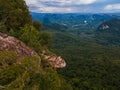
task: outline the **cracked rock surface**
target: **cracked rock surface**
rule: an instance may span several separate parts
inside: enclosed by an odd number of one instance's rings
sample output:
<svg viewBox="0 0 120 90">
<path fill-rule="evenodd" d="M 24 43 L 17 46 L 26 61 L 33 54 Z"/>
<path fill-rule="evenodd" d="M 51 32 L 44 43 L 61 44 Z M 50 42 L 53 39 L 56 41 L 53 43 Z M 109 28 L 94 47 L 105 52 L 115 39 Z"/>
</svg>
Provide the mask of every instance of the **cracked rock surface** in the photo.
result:
<svg viewBox="0 0 120 90">
<path fill-rule="evenodd" d="M 3 51 L 3 50 L 14 51 L 17 53 L 18 57 L 18 59 L 19 59 L 25 56 L 32 57 L 32 56 L 36 56 L 38 54 L 36 52 L 27 46 L 21 41 L 14 37 L 10 36 L 9 36 L 6 34 L 0 32 L 0 50 Z"/>
</svg>

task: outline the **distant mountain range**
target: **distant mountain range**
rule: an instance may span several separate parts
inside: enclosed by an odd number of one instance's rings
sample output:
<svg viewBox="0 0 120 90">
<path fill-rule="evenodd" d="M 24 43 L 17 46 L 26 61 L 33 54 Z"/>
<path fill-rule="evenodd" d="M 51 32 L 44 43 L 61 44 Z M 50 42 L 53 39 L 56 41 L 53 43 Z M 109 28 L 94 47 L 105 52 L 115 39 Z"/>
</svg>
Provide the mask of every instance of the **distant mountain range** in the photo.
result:
<svg viewBox="0 0 120 90">
<path fill-rule="evenodd" d="M 116 13 L 117 14 L 76 14 L 78 13 L 74 14 L 59 14 L 43 13 L 35 13 L 31 12 L 32 18 L 35 20 L 41 21 L 44 25 L 48 25 L 49 23 L 49 25 L 55 23 L 59 24 L 63 26 L 68 27 L 67 31 L 68 30 L 74 30 L 72 29 L 77 30 L 79 29 L 80 30 L 87 30 L 96 29 L 102 22 L 113 19 L 114 18 L 120 18 L 120 14 Z"/>
<path fill-rule="evenodd" d="M 37 13 L 31 12 L 31 14 L 34 20 L 40 20 L 43 24 L 58 23 L 65 25 L 70 25 L 68 24 L 72 25 L 70 24 L 72 21 L 72 24 L 81 24 L 79 23 L 84 24 L 93 22 L 104 21 L 109 20 L 113 18 L 120 18 L 120 14 L 115 13 L 117 14 L 112 13 L 114 14 L 108 14 L 110 13 L 106 14 L 79 14 L 75 13 L 71 14 L 73 13 L 69 14 L 71 13 L 65 14 L 56 14 L 52 13 L 54 14 L 50 13 Z"/>
<path fill-rule="evenodd" d="M 94 41 L 100 44 L 107 45 L 120 45 L 120 15 L 119 13 L 107 14 L 60 14 L 38 13 L 31 13 L 32 16 L 34 20 L 41 21 L 43 23 L 42 30 L 45 30 L 58 32 L 65 33 L 70 36 L 72 34 L 77 35 L 83 38 L 88 38 L 92 40 L 92 39 L 97 41 Z"/>
</svg>

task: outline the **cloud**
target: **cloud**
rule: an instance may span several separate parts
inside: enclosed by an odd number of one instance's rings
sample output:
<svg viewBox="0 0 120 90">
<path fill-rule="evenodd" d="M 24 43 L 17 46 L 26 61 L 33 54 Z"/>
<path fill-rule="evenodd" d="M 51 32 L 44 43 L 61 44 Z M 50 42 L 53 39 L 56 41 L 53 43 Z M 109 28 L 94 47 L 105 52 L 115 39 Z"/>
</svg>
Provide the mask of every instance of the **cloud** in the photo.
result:
<svg viewBox="0 0 120 90">
<path fill-rule="evenodd" d="M 31 4 L 35 5 L 37 2 L 37 0 L 25 0 L 27 5 L 33 5 Z"/>
<path fill-rule="evenodd" d="M 30 11 L 39 12 L 44 12 L 53 13 L 57 12 L 57 13 L 62 12 L 66 13 L 65 12 L 69 13 L 74 12 L 79 12 L 77 10 L 82 10 L 82 9 L 80 9 L 80 6 L 83 5 L 88 5 L 92 4 L 96 2 L 96 0 L 75 0 L 77 1 L 73 0 L 25 0 L 27 4 L 29 7 Z M 84 12 L 85 11 L 88 9 L 83 9 Z"/>
<path fill-rule="evenodd" d="M 86 13 L 102 12 L 104 12 L 113 11 L 111 12 L 118 11 L 116 12 L 120 11 L 120 3 L 119 5 L 120 1 L 118 0 L 108 0 L 110 1 L 106 0 L 25 0 L 28 6 L 30 11 L 34 12 L 47 13 L 83 13 L 81 12 Z M 116 3 L 118 4 L 115 4 Z"/>
<path fill-rule="evenodd" d="M 25 0 L 27 4 L 33 4 L 37 3 L 48 4 L 52 5 L 55 4 L 63 6 L 64 5 L 78 5 L 91 4 L 96 2 L 98 0 L 76 0 L 78 1 L 72 0 Z"/>
<path fill-rule="evenodd" d="M 106 5 L 104 8 L 104 10 L 110 11 L 113 10 L 119 10 L 120 12 L 120 4 L 109 4 L 111 5 Z"/>
<path fill-rule="evenodd" d="M 38 0 L 41 1 L 43 3 L 47 3 L 51 5 L 55 4 L 59 6 L 70 5 L 82 5 L 91 4 L 97 1 L 95 0 L 76 0 L 78 1 L 72 0 L 46 0 L 42 1 L 44 0 Z"/>
<path fill-rule="evenodd" d="M 39 8 L 38 10 L 42 12 L 53 13 L 61 13 L 59 12 L 66 13 L 64 12 L 71 13 L 73 11 L 77 11 L 73 8 L 63 8 L 65 7 L 61 8 L 51 7 L 46 7 L 44 8 Z"/>
</svg>

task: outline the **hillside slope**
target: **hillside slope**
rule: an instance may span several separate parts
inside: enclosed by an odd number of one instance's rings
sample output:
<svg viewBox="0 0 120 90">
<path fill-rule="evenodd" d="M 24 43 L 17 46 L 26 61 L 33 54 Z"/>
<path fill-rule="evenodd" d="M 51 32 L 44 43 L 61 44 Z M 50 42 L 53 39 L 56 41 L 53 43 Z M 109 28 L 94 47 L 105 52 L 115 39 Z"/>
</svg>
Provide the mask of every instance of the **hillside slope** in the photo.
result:
<svg viewBox="0 0 120 90">
<path fill-rule="evenodd" d="M 24 0 L 0 0 L 0 10 L 0 90 L 50 90 L 72 90 L 72 89 L 71 85 L 67 83 L 65 79 L 57 73 L 56 68 L 62 68 L 66 66 L 65 60 L 61 58 L 62 57 L 56 55 L 49 50 L 49 48 L 51 41 L 49 33 L 45 32 L 41 32 L 36 28 L 36 24 L 40 29 L 40 23 L 38 22 L 37 24 L 32 21 L 32 19 L 29 13 L 29 11 Z M 15 63 L 18 62 L 19 60 L 19 63 Z"/>
<path fill-rule="evenodd" d="M 107 45 L 120 45 L 120 19 L 113 19 L 102 23 L 98 28 L 96 31 L 96 35 L 95 33 L 96 37 L 95 38 L 97 39 L 98 43 L 104 44 Z"/>
</svg>

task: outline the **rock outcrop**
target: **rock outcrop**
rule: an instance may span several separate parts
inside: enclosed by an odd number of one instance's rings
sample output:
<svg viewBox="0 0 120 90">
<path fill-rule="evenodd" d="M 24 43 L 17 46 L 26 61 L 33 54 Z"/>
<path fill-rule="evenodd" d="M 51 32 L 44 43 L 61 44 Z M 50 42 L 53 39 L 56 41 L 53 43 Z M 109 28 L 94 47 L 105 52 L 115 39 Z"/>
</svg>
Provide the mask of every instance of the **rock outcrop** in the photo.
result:
<svg viewBox="0 0 120 90">
<path fill-rule="evenodd" d="M 49 62 L 48 67 L 49 65 L 49 63 L 52 67 L 57 68 L 62 68 L 66 67 L 66 63 L 64 59 L 63 60 L 60 56 L 52 55 L 47 55 L 43 53 L 42 56 L 43 59 L 48 61 Z"/>
<path fill-rule="evenodd" d="M 19 58 L 15 61 L 18 61 L 22 58 L 26 56 L 31 57 L 39 55 L 33 50 L 26 45 L 21 41 L 14 37 L 10 36 L 9 36 L 6 34 L 4 34 L 0 32 L 0 51 L 8 50 L 9 51 L 15 51 L 17 53 L 18 57 Z M 64 60 L 59 56 L 59 57 L 55 55 L 47 55 L 44 53 L 41 54 L 41 55 L 44 59 L 48 61 L 49 65 L 50 65 L 55 68 L 62 68 L 66 66 L 66 64 Z"/>
<path fill-rule="evenodd" d="M 16 52 L 18 56 L 18 60 L 23 57 L 27 56 L 30 57 L 35 56 L 38 54 L 33 50 L 31 49 L 22 42 L 14 37 L 10 36 L 9 36 L 6 34 L 0 33 L 0 50 L 3 51 L 3 50 L 14 51 Z"/>
</svg>

